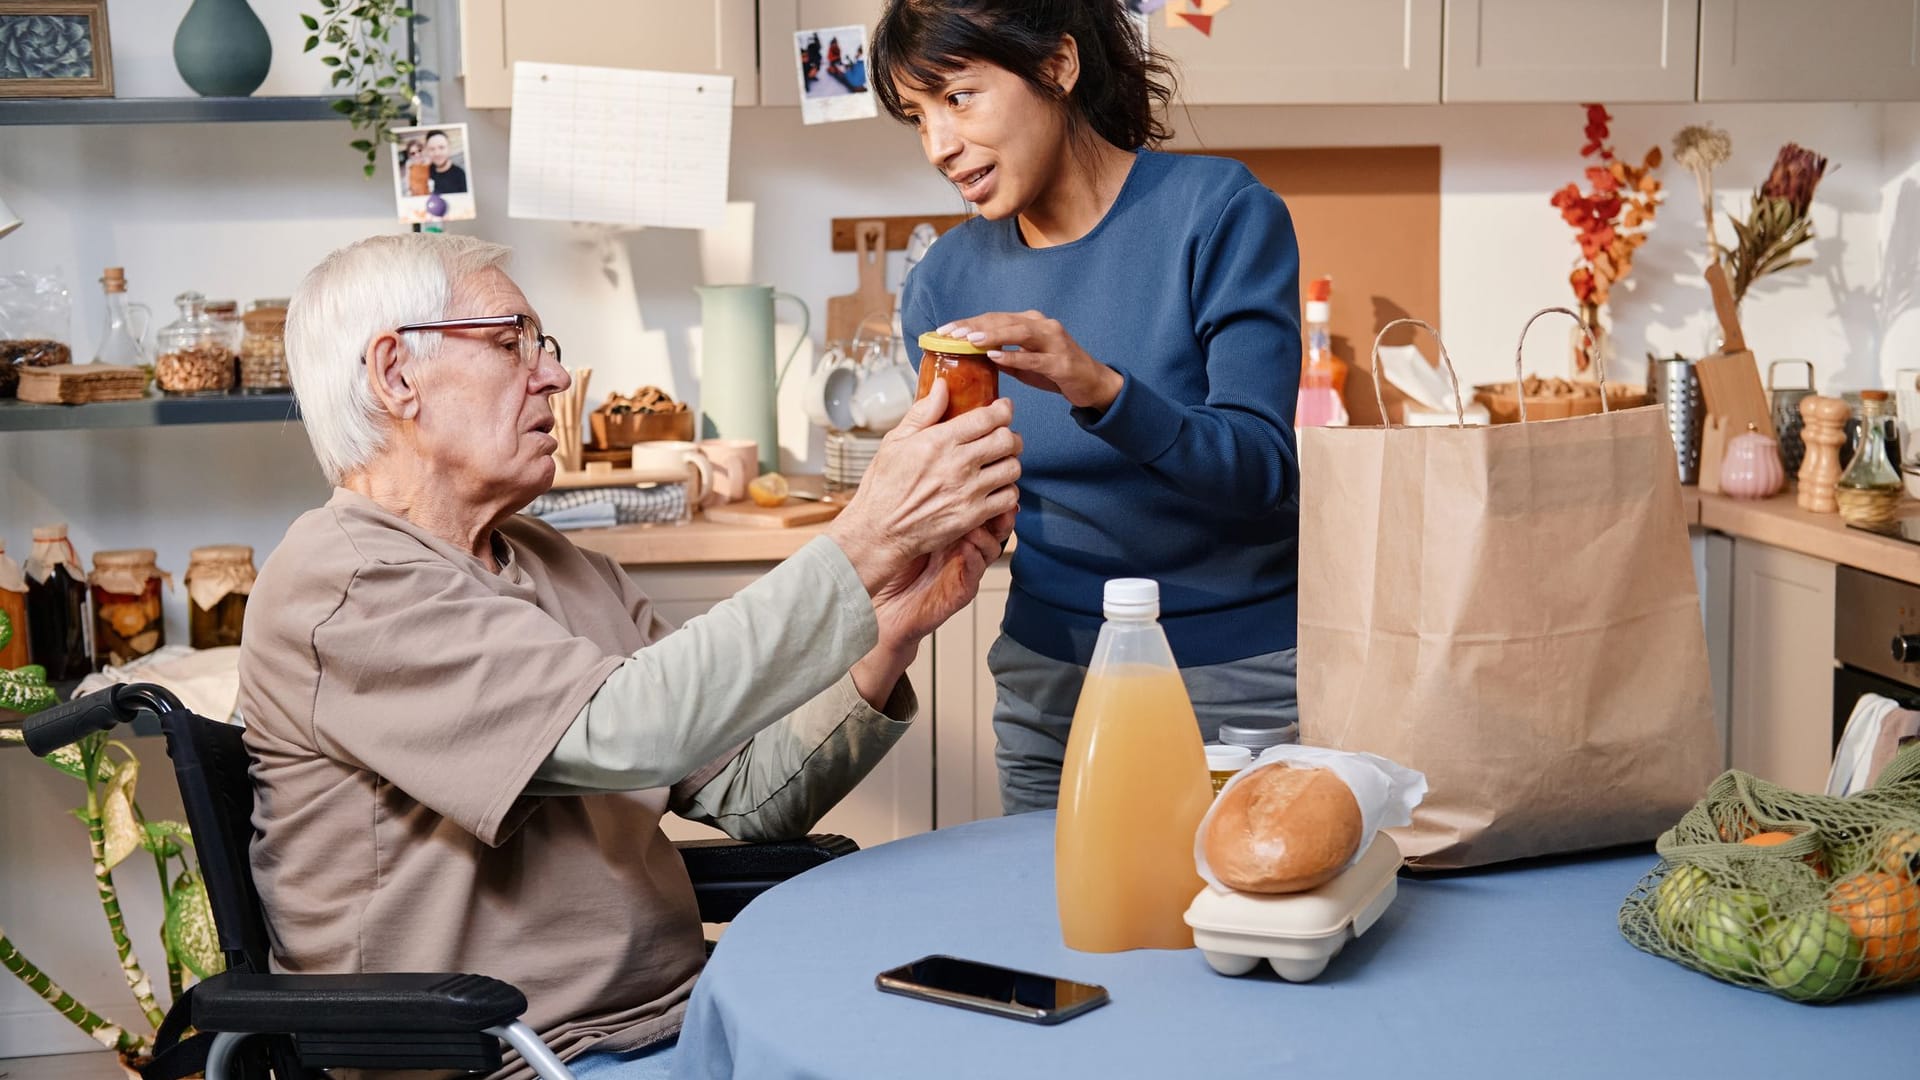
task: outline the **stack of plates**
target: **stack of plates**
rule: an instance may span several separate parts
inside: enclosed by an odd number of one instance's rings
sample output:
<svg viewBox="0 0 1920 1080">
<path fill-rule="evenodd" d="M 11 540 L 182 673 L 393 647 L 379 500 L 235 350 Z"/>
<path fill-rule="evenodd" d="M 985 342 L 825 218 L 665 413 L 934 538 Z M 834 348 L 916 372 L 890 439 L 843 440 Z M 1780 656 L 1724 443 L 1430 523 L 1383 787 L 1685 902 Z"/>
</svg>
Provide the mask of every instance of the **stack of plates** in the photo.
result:
<svg viewBox="0 0 1920 1080">
<path fill-rule="evenodd" d="M 824 477 L 828 491 L 844 491 L 856 488 L 883 441 L 882 435 L 859 430 L 851 431 L 828 430 L 825 441 L 825 460 Z"/>
</svg>

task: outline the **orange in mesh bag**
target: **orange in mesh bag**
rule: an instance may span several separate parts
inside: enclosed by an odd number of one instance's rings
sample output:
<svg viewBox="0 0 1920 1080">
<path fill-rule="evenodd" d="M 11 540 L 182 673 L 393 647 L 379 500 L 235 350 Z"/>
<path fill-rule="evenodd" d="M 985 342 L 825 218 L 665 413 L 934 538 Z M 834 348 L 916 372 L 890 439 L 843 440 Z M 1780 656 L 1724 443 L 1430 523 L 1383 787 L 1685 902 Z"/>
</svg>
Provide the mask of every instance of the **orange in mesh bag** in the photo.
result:
<svg viewBox="0 0 1920 1080">
<path fill-rule="evenodd" d="M 1820 1002 L 1920 982 L 1920 744 L 1898 754 L 1872 788 L 1846 799 L 1795 792 L 1729 770 L 1657 845 L 1663 861 L 1639 883 L 1619 912 L 1621 933 L 1635 946 L 1735 984 L 1767 990 L 1797 1001 Z"/>
</svg>

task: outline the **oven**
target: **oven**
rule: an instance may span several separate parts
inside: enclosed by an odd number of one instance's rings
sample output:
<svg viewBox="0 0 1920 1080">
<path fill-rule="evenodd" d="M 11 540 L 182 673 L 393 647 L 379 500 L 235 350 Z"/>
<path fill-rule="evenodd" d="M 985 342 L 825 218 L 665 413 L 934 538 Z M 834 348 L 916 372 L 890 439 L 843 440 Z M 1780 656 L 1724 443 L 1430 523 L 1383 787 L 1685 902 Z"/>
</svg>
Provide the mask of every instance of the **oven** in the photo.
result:
<svg viewBox="0 0 1920 1080">
<path fill-rule="evenodd" d="M 1835 748 L 1861 694 L 1876 693 L 1896 700 L 1906 709 L 1920 709 L 1920 587 L 1841 565 L 1836 572 L 1833 742 Z"/>
</svg>

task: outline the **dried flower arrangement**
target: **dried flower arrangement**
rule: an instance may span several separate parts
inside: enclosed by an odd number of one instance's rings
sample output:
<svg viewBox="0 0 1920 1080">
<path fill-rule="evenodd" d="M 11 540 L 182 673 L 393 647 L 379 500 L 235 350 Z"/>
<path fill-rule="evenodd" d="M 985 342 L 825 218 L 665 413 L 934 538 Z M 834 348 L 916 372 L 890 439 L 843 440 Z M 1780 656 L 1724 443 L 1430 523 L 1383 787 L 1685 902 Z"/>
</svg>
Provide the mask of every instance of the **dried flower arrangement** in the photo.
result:
<svg viewBox="0 0 1920 1080">
<path fill-rule="evenodd" d="M 1758 278 L 1811 262 L 1809 258 L 1793 256 L 1794 250 L 1813 237 L 1810 208 L 1816 188 L 1827 170 L 1828 159 L 1791 142 L 1780 148 L 1766 182 L 1753 194 L 1745 220 L 1728 214 L 1737 241 L 1732 248 L 1723 248 L 1718 241 L 1713 212 L 1713 170 L 1731 157 L 1731 141 L 1725 132 L 1708 126 L 1691 125 L 1675 134 L 1674 158 L 1695 175 L 1706 221 L 1710 262 L 1724 265 L 1735 301 L 1739 302 Z"/>
<path fill-rule="evenodd" d="M 1611 116 L 1602 104 L 1587 104 L 1583 158 L 1596 158 L 1599 163 L 1587 166 L 1584 173 L 1590 189 L 1584 193 L 1575 182 L 1555 192 L 1550 202 L 1576 232 L 1581 258 L 1568 277 L 1583 318 L 1598 338 L 1600 308 L 1607 304 L 1612 286 L 1625 278 L 1631 270 L 1634 251 L 1644 243 L 1663 196 L 1661 183 L 1651 174 L 1662 164 L 1660 147 L 1650 148 L 1638 166 L 1617 157 L 1610 142 Z M 1592 363 L 1592 347 L 1578 347 L 1575 367 L 1584 372 Z"/>
</svg>

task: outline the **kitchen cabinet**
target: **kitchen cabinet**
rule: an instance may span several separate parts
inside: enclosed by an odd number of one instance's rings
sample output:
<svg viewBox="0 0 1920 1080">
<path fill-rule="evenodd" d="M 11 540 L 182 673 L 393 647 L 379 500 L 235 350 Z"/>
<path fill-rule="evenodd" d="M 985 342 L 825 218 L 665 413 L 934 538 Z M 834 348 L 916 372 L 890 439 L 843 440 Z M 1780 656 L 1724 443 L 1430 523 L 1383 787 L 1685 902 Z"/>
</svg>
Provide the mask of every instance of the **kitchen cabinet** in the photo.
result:
<svg viewBox="0 0 1920 1080">
<path fill-rule="evenodd" d="M 518 60 L 733 76 L 735 105 L 753 105 L 759 98 L 754 0 L 684 0 L 672 5 L 635 3 L 630 0 L 460 0 L 461 71 L 467 108 L 475 110 L 511 107 L 513 68 Z"/>
<path fill-rule="evenodd" d="M 1436 103 L 1439 99 L 1442 0 L 1343 0 L 1338 4 L 1313 0 L 1262 0 L 1234 4 L 1222 10 L 1208 35 L 1189 27 L 1169 28 L 1161 11 L 1150 16 L 1150 41 L 1176 63 L 1181 102 L 1191 105 Z"/>
<path fill-rule="evenodd" d="M 987 652 L 998 636 L 1007 601 L 1011 575 L 1004 561 L 988 569 L 974 602 L 934 633 L 932 642 L 936 726 L 935 824 L 943 827 L 1001 815 L 992 717 L 996 692 L 986 664 Z"/>
<path fill-rule="evenodd" d="M 1444 102 L 1674 102 L 1694 99 L 1700 0 L 1613 0 L 1599 5 L 1581 0 L 1445 0 Z"/>
<path fill-rule="evenodd" d="M 916 721 L 860 785 L 818 824 L 814 831 L 847 835 L 865 848 L 933 828 L 933 760 L 934 746 L 932 649 L 924 645 L 908 673 L 921 699 L 921 711 Z M 661 616 L 678 626 L 738 592 L 763 574 L 771 564 L 632 568 L 630 574 L 653 601 Z M 720 835 L 716 830 L 669 815 L 663 822 L 663 829 L 671 839 L 702 839 Z"/>
<path fill-rule="evenodd" d="M 1920 99 L 1920 0 L 1701 0 L 1698 93 L 1699 101 L 1895 101 Z"/>
<path fill-rule="evenodd" d="M 795 106 L 799 104 L 798 75 L 798 55 L 794 35 L 800 31 L 854 25 L 864 26 L 870 40 L 873 28 L 884 6 L 884 0 L 761 0 L 759 7 L 759 53 L 758 102 L 767 106 Z"/>
<path fill-rule="evenodd" d="M 1730 695 L 1730 765 L 1795 790 L 1822 791 L 1831 764 L 1835 575 L 1834 563 L 1744 539 L 1734 540 L 1732 556 Z"/>
</svg>

